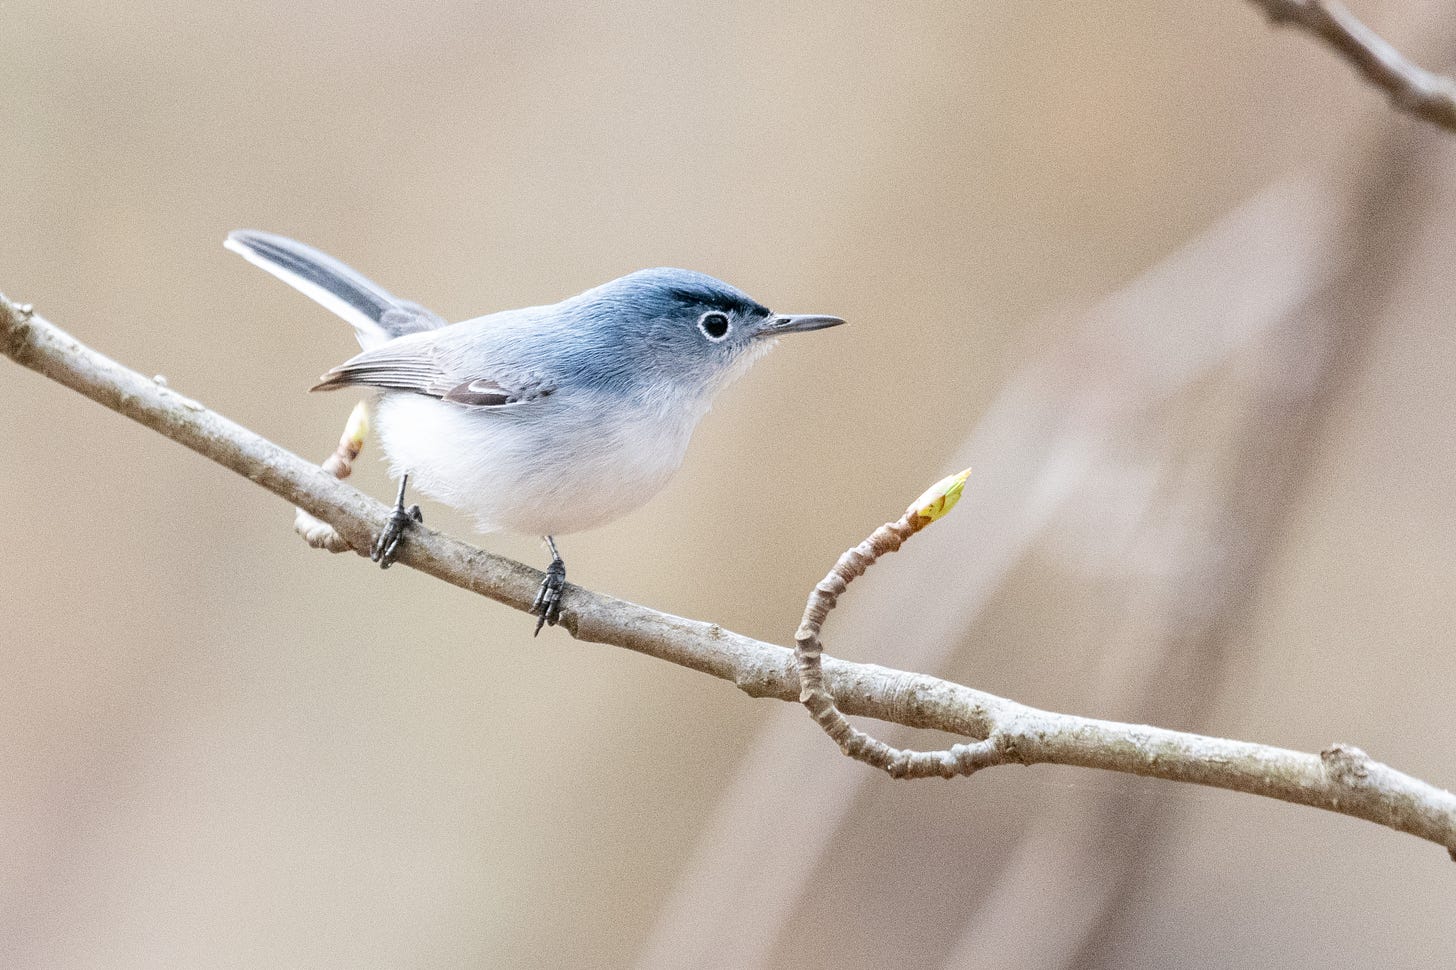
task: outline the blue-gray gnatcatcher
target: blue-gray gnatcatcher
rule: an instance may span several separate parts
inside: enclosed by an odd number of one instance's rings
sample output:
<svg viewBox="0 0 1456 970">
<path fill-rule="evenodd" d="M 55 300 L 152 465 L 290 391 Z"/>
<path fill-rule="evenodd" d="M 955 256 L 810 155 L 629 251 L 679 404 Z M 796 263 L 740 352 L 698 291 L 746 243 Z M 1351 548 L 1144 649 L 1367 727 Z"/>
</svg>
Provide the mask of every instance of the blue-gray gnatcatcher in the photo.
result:
<svg viewBox="0 0 1456 970">
<path fill-rule="evenodd" d="M 552 536 L 595 527 L 635 509 L 661 489 L 679 466 L 693 431 L 717 393 L 767 351 L 779 335 L 833 327 L 845 321 L 833 316 L 777 315 L 738 290 L 703 273 L 667 268 L 641 270 L 552 305 L 515 309 L 452 324 L 419 305 L 398 299 L 345 265 L 293 239 L 243 229 L 230 233 L 224 245 L 350 322 L 364 351 L 325 374 L 314 390 L 360 385 L 380 389 L 374 423 L 400 489 L 393 515 L 370 555 L 386 568 L 411 521 L 421 521 L 418 506 L 405 510 L 405 487 L 410 479 L 428 496 L 474 515 L 481 530 L 543 535 L 553 556 L 533 607 L 540 626 L 556 623 L 566 571 Z"/>
</svg>

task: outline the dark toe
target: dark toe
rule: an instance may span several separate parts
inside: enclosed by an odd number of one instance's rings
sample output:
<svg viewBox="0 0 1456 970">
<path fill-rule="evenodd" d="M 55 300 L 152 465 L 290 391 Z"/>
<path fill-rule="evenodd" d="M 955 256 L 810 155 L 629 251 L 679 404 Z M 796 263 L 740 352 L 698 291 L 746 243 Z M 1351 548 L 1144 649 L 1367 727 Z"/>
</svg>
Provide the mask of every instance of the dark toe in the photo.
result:
<svg viewBox="0 0 1456 970">
<path fill-rule="evenodd" d="M 378 563 L 382 569 L 388 569 L 393 563 L 401 542 L 412 522 L 422 522 L 422 513 L 417 505 L 410 509 L 396 508 L 392 513 L 381 532 L 371 547 L 370 556 L 371 560 Z"/>
<path fill-rule="evenodd" d="M 565 583 L 565 566 L 557 559 L 549 566 L 536 594 L 530 612 L 538 617 L 534 635 L 538 635 L 544 625 L 555 626 L 559 620 L 561 615 L 560 604 Z"/>
</svg>

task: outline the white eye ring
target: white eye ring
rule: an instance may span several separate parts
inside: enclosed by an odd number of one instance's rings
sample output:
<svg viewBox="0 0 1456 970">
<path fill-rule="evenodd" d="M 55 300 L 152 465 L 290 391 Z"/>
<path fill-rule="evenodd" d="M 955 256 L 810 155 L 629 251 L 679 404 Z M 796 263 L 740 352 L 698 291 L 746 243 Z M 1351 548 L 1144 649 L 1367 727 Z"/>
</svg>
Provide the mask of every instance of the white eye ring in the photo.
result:
<svg viewBox="0 0 1456 970">
<path fill-rule="evenodd" d="M 727 315 L 717 311 L 710 311 L 702 315 L 698 321 L 698 328 L 710 342 L 718 343 L 726 339 L 731 329 L 731 324 Z"/>
</svg>

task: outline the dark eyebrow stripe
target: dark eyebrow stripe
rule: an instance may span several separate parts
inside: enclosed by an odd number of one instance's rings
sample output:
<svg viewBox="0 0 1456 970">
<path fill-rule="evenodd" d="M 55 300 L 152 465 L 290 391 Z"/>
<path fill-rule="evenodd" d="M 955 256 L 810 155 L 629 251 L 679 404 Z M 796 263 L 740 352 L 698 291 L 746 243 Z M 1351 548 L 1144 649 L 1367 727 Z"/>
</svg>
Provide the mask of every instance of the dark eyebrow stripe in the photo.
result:
<svg viewBox="0 0 1456 970">
<path fill-rule="evenodd" d="M 685 304 L 694 305 L 701 305 L 726 312 L 744 314 L 769 315 L 770 311 L 755 301 L 737 298 L 727 294 L 683 288 L 674 288 L 668 291 L 671 297 Z"/>
</svg>

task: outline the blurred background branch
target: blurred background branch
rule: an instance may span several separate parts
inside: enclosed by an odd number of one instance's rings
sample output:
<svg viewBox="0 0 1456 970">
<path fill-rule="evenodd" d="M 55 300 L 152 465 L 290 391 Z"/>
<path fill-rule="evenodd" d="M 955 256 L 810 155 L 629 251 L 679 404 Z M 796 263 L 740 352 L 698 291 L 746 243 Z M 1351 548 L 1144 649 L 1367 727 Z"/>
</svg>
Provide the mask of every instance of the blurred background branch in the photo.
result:
<svg viewBox="0 0 1456 970">
<path fill-rule="evenodd" d="M 1371 84 L 1385 91 L 1396 108 L 1452 132 L 1456 132 L 1456 83 L 1449 78 L 1423 69 L 1407 60 L 1399 51 L 1359 20 L 1339 0 L 1249 0 L 1264 11 L 1274 24 L 1297 28 L 1319 39 L 1345 59 Z"/>
</svg>

